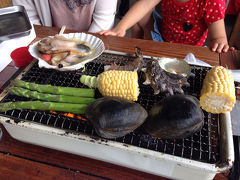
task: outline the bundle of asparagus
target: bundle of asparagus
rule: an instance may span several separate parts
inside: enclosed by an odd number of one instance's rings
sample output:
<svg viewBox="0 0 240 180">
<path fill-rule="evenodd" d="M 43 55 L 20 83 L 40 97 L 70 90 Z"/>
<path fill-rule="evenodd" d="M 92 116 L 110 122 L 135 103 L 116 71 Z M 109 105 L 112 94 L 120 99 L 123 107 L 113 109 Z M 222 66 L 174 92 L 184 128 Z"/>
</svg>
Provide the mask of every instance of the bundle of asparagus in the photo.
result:
<svg viewBox="0 0 240 180">
<path fill-rule="evenodd" d="M 15 86 L 8 88 L 8 92 L 11 94 L 34 99 L 42 100 L 44 101 L 31 101 L 9 102 L 0 104 L 0 112 L 2 112 L 14 109 L 33 109 L 48 110 L 68 112 L 78 114 L 83 114 L 86 106 L 95 100 L 94 95 L 94 89 L 81 88 L 65 87 L 58 86 L 44 85 L 33 83 L 27 82 L 20 80 L 15 80 L 11 83 Z"/>
</svg>

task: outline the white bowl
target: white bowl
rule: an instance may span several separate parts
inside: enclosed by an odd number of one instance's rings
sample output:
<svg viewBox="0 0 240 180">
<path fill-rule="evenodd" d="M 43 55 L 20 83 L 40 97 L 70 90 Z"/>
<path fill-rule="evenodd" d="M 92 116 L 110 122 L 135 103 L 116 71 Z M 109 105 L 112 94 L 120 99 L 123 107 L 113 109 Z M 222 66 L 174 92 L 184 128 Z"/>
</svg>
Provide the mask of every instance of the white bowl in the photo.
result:
<svg viewBox="0 0 240 180">
<path fill-rule="evenodd" d="M 48 64 L 45 60 L 42 59 L 38 50 L 37 45 L 39 41 L 29 46 L 29 51 L 32 56 L 38 60 L 38 64 L 40 68 L 45 67 L 43 68 L 62 70 L 60 71 L 76 70 L 82 68 L 83 68 L 84 64 L 85 64 L 93 60 L 101 55 L 105 49 L 105 47 L 103 41 L 99 38 L 90 34 L 82 33 L 71 33 L 67 34 L 63 34 L 64 37 L 71 39 L 77 39 L 81 41 L 85 41 L 89 43 L 94 50 L 94 53 L 90 55 L 83 58 L 83 62 L 69 66 L 67 66 L 60 68 L 56 66 Z"/>
</svg>

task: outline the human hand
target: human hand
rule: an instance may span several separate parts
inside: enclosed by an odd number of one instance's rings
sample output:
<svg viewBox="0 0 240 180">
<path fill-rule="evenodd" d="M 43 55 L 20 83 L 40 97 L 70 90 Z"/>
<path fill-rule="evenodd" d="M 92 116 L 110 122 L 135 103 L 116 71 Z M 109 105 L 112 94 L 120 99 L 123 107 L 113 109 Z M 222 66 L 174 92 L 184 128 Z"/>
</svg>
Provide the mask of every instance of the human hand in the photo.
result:
<svg viewBox="0 0 240 180">
<path fill-rule="evenodd" d="M 115 28 L 111 30 L 103 30 L 99 32 L 97 32 L 101 35 L 105 35 L 106 36 L 110 35 L 113 36 L 124 37 L 126 33 L 126 30 L 122 30 L 117 28 Z"/>
<path fill-rule="evenodd" d="M 229 47 L 228 43 L 224 40 L 225 38 L 224 39 L 220 40 L 222 39 L 216 39 L 211 41 L 210 44 L 210 49 L 215 52 L 221 53 L 222 52 L 227 52 L 228 50 L 232 51 L 236 49 L 233 47 Z"/>
<path fill-rule="evenodd" d="M 218 52 L 216 53 L 227 52 L 229 50 L 231 51 L 235 49 L 233 47 L 229 47 L 227 38 L 225 28 L 224 19 L 221 19 L 209 25 L 208 29 L 209 31 L 210 45 L 210 49 L 213 51 Z"/>
</svg>

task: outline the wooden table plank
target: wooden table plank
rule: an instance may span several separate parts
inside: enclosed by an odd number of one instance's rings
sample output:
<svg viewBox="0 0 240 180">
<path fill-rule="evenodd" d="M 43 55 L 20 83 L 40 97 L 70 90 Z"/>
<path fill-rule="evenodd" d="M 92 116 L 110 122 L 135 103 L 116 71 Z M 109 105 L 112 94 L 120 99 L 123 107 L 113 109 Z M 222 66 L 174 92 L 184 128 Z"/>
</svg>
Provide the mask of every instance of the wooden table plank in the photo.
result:
<svg viewBox="0 0 240 180">
<path fill-rule="evenodd" d="M 7 80 L 11 78 L 14 73 L 17 72 L 18 69 L 16 68 L 12 62 L 7 66 L 7 67 L 0 72 L 0 87 L 5 83 L 6 83 Z"/>
<path fill-rule="evenodd" d="M 71 179 L 82 180 L 86 179 L 87 180 L 106 179 L 103 177 L 101 177 L 93 175 L 74 171 L 75 170 L 61 168 L 54 166 L 41 163 L 30 160 L 25 159 L 7 154 L 0 153 L 0 178 L 1 180 L 12 179 L 29 179 L 33 180 L 42 179 L 46 180 L 47 179 L 57 179 L 66 180 Z"/>
<path fill-rule="evenodd" d="M 230 51 L 226 53 L 221 53 L 220 56 L 221 65 L 228 68 L 229 69 L 240 69 L 240 51 L 238 50 L 234 50 L 236 51 Z"/>
</svg>

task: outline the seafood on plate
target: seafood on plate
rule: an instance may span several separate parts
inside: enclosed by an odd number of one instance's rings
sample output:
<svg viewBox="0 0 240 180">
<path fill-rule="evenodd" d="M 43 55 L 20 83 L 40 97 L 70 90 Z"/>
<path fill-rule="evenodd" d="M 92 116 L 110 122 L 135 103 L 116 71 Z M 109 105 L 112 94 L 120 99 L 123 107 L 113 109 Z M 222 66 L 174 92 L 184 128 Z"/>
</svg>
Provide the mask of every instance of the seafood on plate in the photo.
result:
<svg viewBox="0 0 240 180">
<path fill-rule="evenodd" d="M 56 66 L 61 67 L 73 65 L 79 63 L 84 59 L 82 58 L 91 55 L 94 51 L 94 50 L 89 43 L 85 41 L 81 41 L 77 39 L 69 39 L 63 36 L 59 35 L 56 35 L 51 37 L 47 37 L 39 41 L 37 45 L 38 51 L 40 52 L 41 58 L 48 62 L 50 64 Z"/>
</svg>

